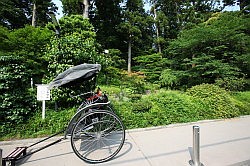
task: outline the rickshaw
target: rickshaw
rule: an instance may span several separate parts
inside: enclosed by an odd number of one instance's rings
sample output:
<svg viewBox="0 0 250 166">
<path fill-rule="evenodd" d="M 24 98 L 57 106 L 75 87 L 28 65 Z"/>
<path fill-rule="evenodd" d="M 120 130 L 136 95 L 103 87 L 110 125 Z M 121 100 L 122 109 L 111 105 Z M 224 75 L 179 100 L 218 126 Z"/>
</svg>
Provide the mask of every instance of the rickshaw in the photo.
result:
<svg viewBox="0 0 250 166">
<path fill-rule="evenodd" d="M 43 149 L 55 144 L 62 140 L 70 138 L 71 146 L 75 154 L 81 159 L 86 162 L 91 163 L 101 163 L 109 160 L 116 156 L 121 149 L 124 143 L 125 137 L 125 128 L 122 122 L 112 109 L 109 102 L 107 95 L 102 92 L 99 87 L 96 92 L 91 92 L 83 93 L 73 97 L 81 97 L 82 100 L 80 105 L 71 119 L 66 129 L 31 145 L 27 147 L 18 147 L 7 156 L 8 157 L 3 158 L 3 166 L 5 166 L 7 161 L 11 162 L 11 166 L 15 166 L 15 161 L 20 160 Z M 49 83 L 49 89 L 57 87 L 64 86 L 70 84 L 78 84 L 95 78 L 98 73 L 101 69 L 101 64 L 81 64 L 70 68 L 59 74 L 53 81 Z M 27 153 L 27 149 L 42 142 L 62 133 L 64 132 L 64 137 L 49 144 L 32 152 Z"/>
</svg>

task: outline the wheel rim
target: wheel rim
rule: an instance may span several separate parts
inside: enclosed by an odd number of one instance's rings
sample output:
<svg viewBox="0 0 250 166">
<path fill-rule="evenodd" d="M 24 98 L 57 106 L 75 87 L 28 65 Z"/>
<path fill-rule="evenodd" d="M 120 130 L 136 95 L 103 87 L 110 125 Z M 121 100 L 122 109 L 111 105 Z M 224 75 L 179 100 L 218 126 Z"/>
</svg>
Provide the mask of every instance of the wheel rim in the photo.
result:
<svg viewBox="0 0 250 166">
<path fill-rule="evenodd" d="M 124 126 L 117 116 L 113 113 L 108 111 L 94 111 L 88 113 L 79 120 L 75 126 L 72 131 L 71 143 L 74 151 L 77 155 L 79 157 L 83 160 L 92 163 L 97 163 L 106 161 L 110 159 L 116 155 L 120 150 L 123 145 L 125 136 Z"/>
</svg>

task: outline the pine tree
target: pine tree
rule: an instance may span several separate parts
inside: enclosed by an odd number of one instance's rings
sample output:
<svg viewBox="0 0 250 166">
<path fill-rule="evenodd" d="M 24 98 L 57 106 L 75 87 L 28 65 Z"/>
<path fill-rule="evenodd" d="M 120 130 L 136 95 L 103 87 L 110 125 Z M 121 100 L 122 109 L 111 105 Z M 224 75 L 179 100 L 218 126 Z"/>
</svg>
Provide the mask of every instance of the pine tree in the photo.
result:
<svg viewBox="0 0 250 166">
<path fill-rule="evenodd" d="M 127 0 L 124 8 L 123 15 L 123 21 L 119 26 L 119 31 L 124 33 L 123 34 L 123 38 L 126 40 L 124 41 L 127 45 L 128 53 L 128 70 L 129 74 L 131 72 L 132 60 L 132 46 L 133 48 L 133 58 L 137 54 L 149 49 L 151 46 L 152 40 L 151 36 L 152 30 L 152 25 L 153 21 L 152 18 L 147 15 L 143 7 L 144 5 L 142 0 Z"/>
<path fill-rule="evenodd" d="M 97 40 L 102 46 L 102 47 L 106 49 L 111 48 L 120 48 L 121 43 L 119 37 L 119 33 L 116 28 L 120 24 L 122 20 L 121 15 L 121 10 L 122 10 L 120 6 L 121 0 L 99 0 L 95 2 L 95 10 L 92 11 L 92 15 L 90 17 L 90 22 L 92 23 L 96 30 L 97 36 Z"/>
</svg>

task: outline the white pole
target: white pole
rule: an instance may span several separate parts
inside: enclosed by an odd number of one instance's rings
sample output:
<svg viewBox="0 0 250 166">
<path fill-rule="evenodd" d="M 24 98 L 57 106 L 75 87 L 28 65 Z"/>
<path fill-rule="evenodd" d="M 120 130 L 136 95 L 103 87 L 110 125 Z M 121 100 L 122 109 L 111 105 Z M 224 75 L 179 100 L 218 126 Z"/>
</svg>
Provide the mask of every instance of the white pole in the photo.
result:
<svg viewBox="0 0 250 166">
<path fill-rule="evenodd" d="M 42 100 L 42 119 L 45 119 L 45 100 Z"/>
</svg>

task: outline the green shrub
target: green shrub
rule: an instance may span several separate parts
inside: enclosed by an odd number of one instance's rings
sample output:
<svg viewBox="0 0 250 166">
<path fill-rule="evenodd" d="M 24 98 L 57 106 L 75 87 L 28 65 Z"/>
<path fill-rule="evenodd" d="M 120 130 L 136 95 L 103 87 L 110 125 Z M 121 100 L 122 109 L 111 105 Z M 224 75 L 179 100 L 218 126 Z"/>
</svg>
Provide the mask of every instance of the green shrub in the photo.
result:
<svg viewBox="0 0 250 166">
<path fill-rule="evenodd" d="M 245 91 L 247 92 L 239 92 L 235 93 L 232 95 L 234 99 L 234 101 L 237 107 L 239 108 L 241 115 L 249 115 L 250 113 L 250 91 Z"/>
<path fill-rule="evenodd" d="M 225 90 L 235 91 L 239 91 L 243 90 L 246 86 L 247 85 L 247 81 L 243 78 L 239 78 L 233 77 L 232 78 L 228 77 L 228 78 L 219 79 L 215 80 L 215 84 L 221 87 L 227 89 Z"/>
<path fill-rule="evenodd" d="M 121 93 L 121 89 L 119 87 L 115 86 L 109 86 L 101 85 L 100 88 L 101 88 L 103 92 L 107 93 L 109 96 L 113 96 L 118 95 Z"/>
<path fill-rule="evenodd" d="M 149 111 L 152 107 L 152 102 L 148 100 L 142 99 L 143 100 L 138 100 L 133 102 L 132 107 L 132 111 L 135 112 L 145 112 Z"/>
<path fill-rule="evenodd" d="M 27 68 L 23 65 L 23 59 L 19 57 L 0 56 L 0 63 L 3 64 L 0 69 L 0 94 L 1 92 L 0 101 L 0 126 L 10 123 L 20 124 L 29 117 L 35 109 L 35 105 L 36 99 L 35 101 L 34 91 L 31 90 L 29 86 L 29 75 L 26 71 Z"/>
<path fill-rule="evenodd" d="M 20 138 L 24 138 L 37 137 L 46 136 L 52 134 L 53 134 L 62 130 L 67 126 L 70 120 L 75 113 L 76 109 L 72 108 L 73 109 L 59 111 L 47 110 L 46 111 L 46 118 L 42 119 L 40 111 L 35 113 L 35 115 L 31 118 L 25 124 L 21 124 L 18 126 L 9 124 L 0 127 L 0 139 L 13 138 L 11 137 Z"/>
<path fill-rule="evenodd" d="M 162 87 L 166 87 L 171 88 L 177 85 L 178 83 L 178 79 L 177 77 L 171 69 L 167 69 L 163 70 L 159 79 L 161 80 L 159 81 L 161 86 Z"/>
<path fill-rule="evenodd" d="M 174 123 L 186 122 L 195 121 L 199 119 L 198 115 L 196 112 L 197 110 L 192 102 L 191 98 L 185 94 L 182 93 L 178 91 L 161 91 L 156 94 L 149 96 L 150 100 L 153 102 L 153 106 L 150 112 L 153 116 L 152 117 L 156 119 L 151 119 L 153 125 L 160 125 Z"/>
<path fill-rule="evenodd" d="M 122 119 L 124 123 L 127 128 L 133 128 L 154 126 L 163 125 L 174 123 L 186 122 L 195 121 L 199 119 L 198 115 L 196 112 L 197 110 L 192 102 L 191 98 L 187 95 L 177 91 L 166 91 L 162 90 L 157 93 L 144 96 L 139 100 L 135 102 L 116 101 L 112 102 L 113 104 L 113 108 Z"/>
<path fill-rule="evenodd" d="M 236 106 L 232 98 L 227 91 L 215 85 L 209 84 L 203 84 L 195 86 L 187 90 L 186 94 L 192 96 L 194 101 L 199 108 L 199 112 L 200 116 L 210 119 L 217 118 L 230 118 L 241 115 L 240 114 L 239 110 Z"/>
<path fill-rule="evenodd" d="M 141 99 L 142 95 L 140 94 L 130 94 L 129 96 L 128 94 L 129 100 L 130 98 L 132 102 L 135 101 L 137 101 Z"/>
<path fill-rule="evenodd" d="M 160 90 L 156 93 L 152 93 L 147 95 L 141 95 L 141 99 L 137 100 L 118 100 L 112 97 L 111 100 L 113 110 L 122 120 L 127 129 L 136 128 L 140 128 L 178 123 L 188 122 L 206 119 L 229 118 L 240 115 L 250 115 L 250 91 L 244 92 L 233 93 L 232 96 L 226 91 L 214 85 L 202 84 L 203 85 L 196 86 L 189 89 L 185 93 L 180 91 L 172 91 Z M 46 119 L 42 120 L 40 111 L 35 114 L 26 124 L 16 126 L 10 124 L 0 125 L 0 139 L 13 138 L 23 138 L 43 136 L 58 132 L 68 125 L 69 121 L 75 113 L 75 108 L 59 111 L 58 112 L 50 110 L 46 111 Z M 121 92 L 119 88 L 113 87 L 102 87 L 103 91 L 108 90 L 106 91 L 112 94 L 116 94 Z"/>
</svg>

